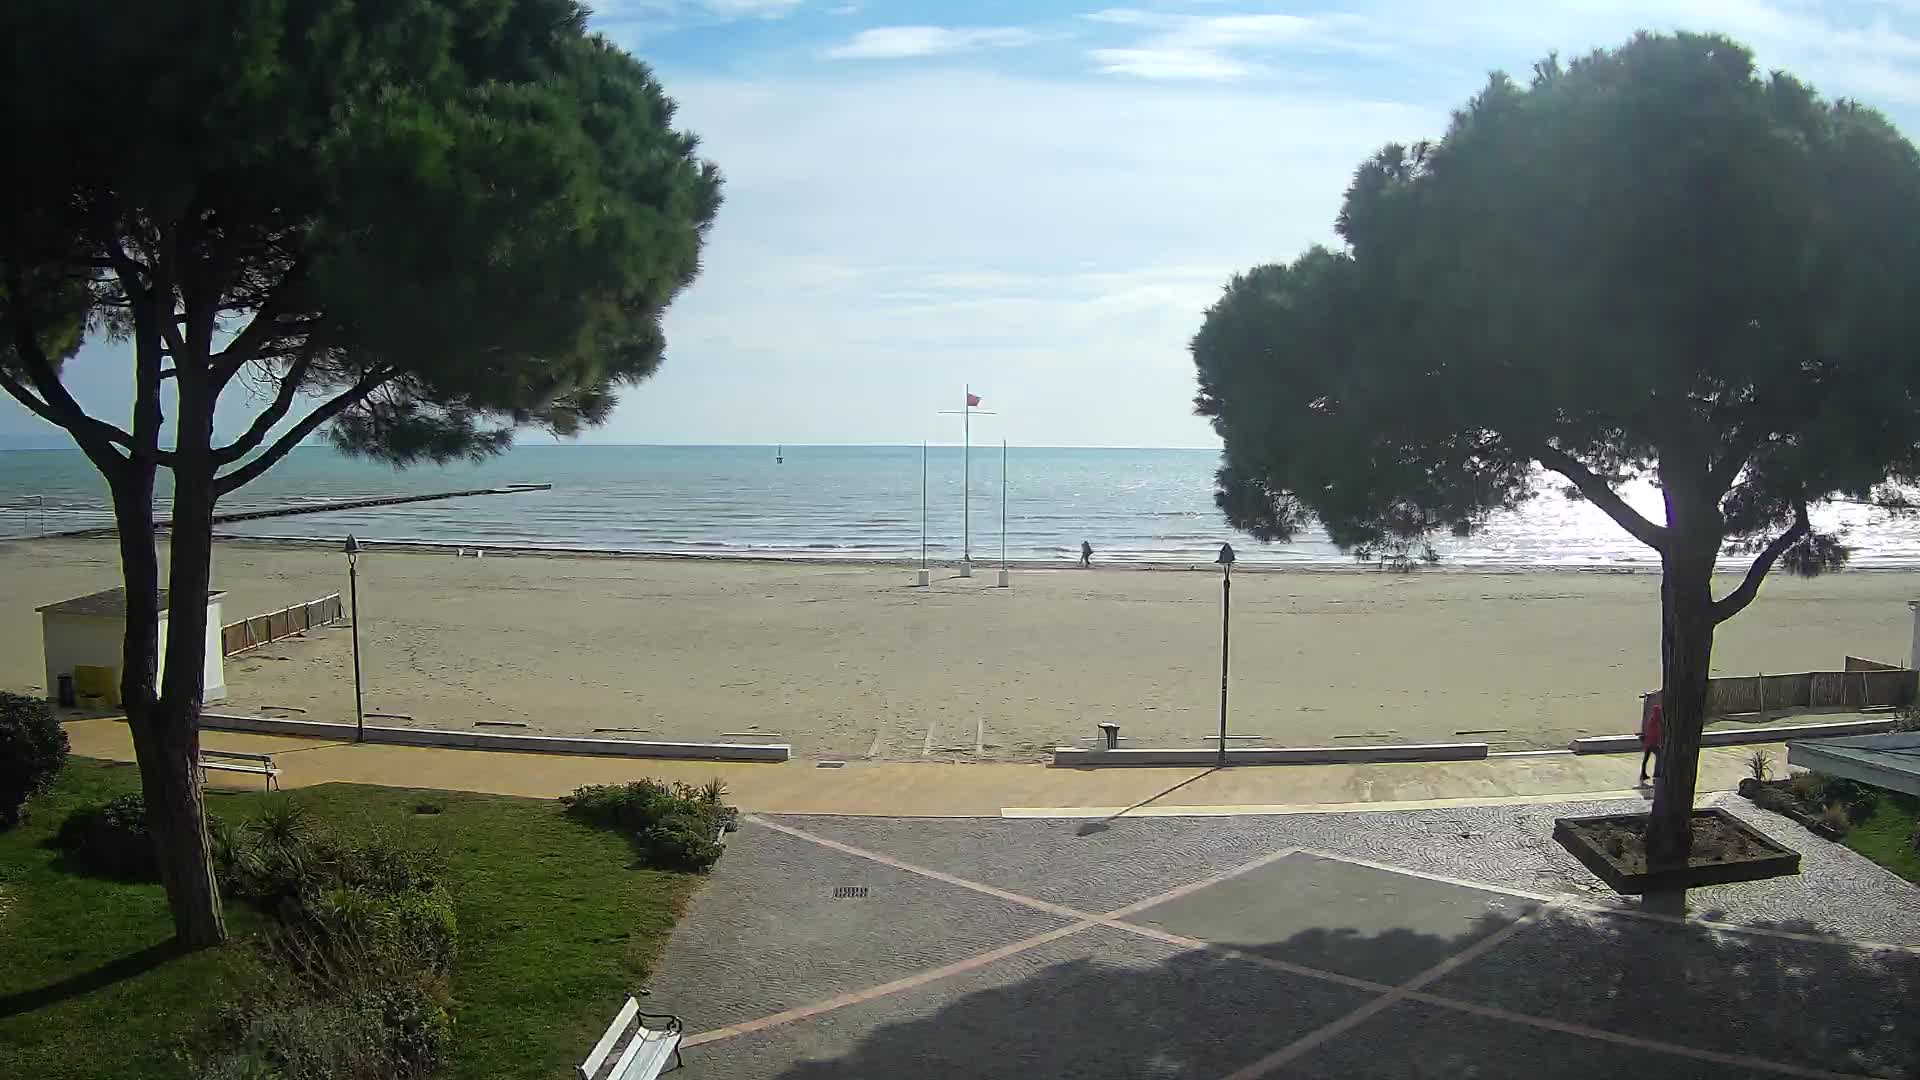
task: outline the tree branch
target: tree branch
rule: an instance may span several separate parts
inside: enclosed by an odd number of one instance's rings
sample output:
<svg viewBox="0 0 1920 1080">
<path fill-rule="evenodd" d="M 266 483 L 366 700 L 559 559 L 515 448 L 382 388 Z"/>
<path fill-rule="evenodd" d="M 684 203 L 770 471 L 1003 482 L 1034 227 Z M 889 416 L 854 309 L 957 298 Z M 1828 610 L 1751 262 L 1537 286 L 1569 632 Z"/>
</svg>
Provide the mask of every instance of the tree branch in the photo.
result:
<svg viewBox="0 0 1920 1080">
<path fill-rule="evenodd" d="M 216 468 L 239 460 L 259 446 L 275 425 L 285 418 L 298 394 L 298 389 L 311 366 L 311 352 L 301 354 L 282 377 L 274 399 L 254 421 L 242 436 L 227 446 L 215 449 L 212 456 Z"/>
<path fill-rule="evenodd" d="M 1769 543 L 1753 561 L 1743 581 L 1733 592 L 1713 603 L 1712 612 L 1715 624 L 1723 622 L 1737 614 L 1752 602 L 1757 595 L 1761 583 L 1784 552 L 1807 535 L 1810 525 L 1806 503 L 1802 501 L 1796 504 L 1794 524 Z"/>
<path fill-rule="evenodd" d="M 1748 429 L 1736 432 L 1722 456 L 1709 470 L 1708 481 L 1710 490 L 1717 494 L 1726 493 L 1738 478 L 1740 472 L 1760 444 L 1762 427 L 1757 424 Z"/>
<path fill-rule="evenodd" d="M 49 405 L 25 386 L 8 374 L 4 369 L 0 369 L 0 389 L 4 389 L 27 409 L 49 422 L 62 427 L 66 426 Z"/>
<path fill-rule="evenodd" d="M 68 393 L 29 326 L 14 320 L 14 352 L 24 366 L 28 380 L 38 392 L 39 408 L 33 404 L 33 394 L 24 394 L 26 388 L 10 377 L 5 378 L 8 392 L 45 419 L 70 432 L 91 460 L 110 477 L 112 467 L 127 460 L 114 446 L 132 449 L 133 441 L 131 435 L 115 426 L 88 415 Z"/>
<path fill-rule="evenodd" d="M 1531 446 L 1528 451 L 1544 466 L 1566 477 L 1587 498 L 1630 534 L 1648 547 L 1665 552 L 1669 530 L 1648 520 L 1624 501 L 1604 480 L 1572 456 L 1541 441 Z"/>
<path fill-rule="evenodd" d="M 381 366 L 368 373 L 352 386 L 321 405 L 299 421 L 257 457 L 224 475 L 217 477 L 214 484 L 216 496 L 223 496 L 255 479 L 269 469 L 319 427 L 341 412 L 363 400 L 395 374 L 393 369 Z"/>
<path fill-rule="evenodd" d="M 262 349 L 275 338 L 280 317 L 288 312 L 291 300 L 306 272 L 307 262 L 303 259 L 296 259 L 267 300 L 257 308 L 253 317 L 239 335 L 214 357 L 213 384 L 220 388 L 249 363 L 258 358 Z"/>
</svg>

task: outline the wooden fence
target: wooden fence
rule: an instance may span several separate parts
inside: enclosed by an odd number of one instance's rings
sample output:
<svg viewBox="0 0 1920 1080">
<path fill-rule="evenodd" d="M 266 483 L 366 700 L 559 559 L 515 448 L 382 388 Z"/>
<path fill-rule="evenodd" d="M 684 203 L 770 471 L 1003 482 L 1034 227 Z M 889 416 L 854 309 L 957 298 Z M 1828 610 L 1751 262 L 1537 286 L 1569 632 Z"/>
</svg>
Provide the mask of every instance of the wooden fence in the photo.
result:
<svg viewBox="0 0 1920 1080">
<path fill-rule="evenodd" d="M 1920 687 L 1920 671 L 1848 656 L 1845 670 L 1718 678 L 1708 679 L 1706 714 L 1709 718 L 1743 714 L 1777 714 L 1800 709 L 1835 708 L 1858 710 L 1875 706 L 1902 706 L 1914 704 Z M 1659 696 L 1656 691 L 1643 698 L 1643 711 Z"/>
<path fill-rule="evenodd" d="M 224 625 L 222 629 L 222 650 L 224 656 L 230 656 L 321 626 L 341 621 L 344 616 L 341 596 L 337 592 L 309 602 Z"/>
</svg>

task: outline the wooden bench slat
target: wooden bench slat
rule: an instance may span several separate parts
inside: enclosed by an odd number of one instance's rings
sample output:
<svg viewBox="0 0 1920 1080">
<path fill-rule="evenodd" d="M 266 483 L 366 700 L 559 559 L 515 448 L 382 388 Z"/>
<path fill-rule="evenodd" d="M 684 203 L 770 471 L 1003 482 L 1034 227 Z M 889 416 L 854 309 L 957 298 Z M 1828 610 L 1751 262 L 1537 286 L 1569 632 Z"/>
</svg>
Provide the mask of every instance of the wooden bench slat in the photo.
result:
<svg viewBox="0 0 1920 1080">
<path fill-rule="evenodd" d="M 203 747 L 199 752 L 203 758 L 208 756 L 255 761 L 271 764 L 271 754 L 217 750 Z"/>
<path fill-rule="evenodd" d="M 637 999 L 630 995 L 583 1064 L 577 1067 L 578 1080 L 593 1080 L 626 1031 L 637 1015 L 639 1010 Z"/>
<path fill-rule="evenodd" d="M 624 1071 L 616 1071 L 612 1080 L 653 1080 L 660 1075 L 682 1038 L 681 1032 L 642 1027 L 623 1057 Z"/>
<path fill-rule="evenodd" d="M 623 1053 L 609 1074 L 609 1080 L 628 1080 L 630 1069 L 642 1048 L 646 1045 L 645 1031 L 643 1027 L 628 1043 Z"/>
</svg>

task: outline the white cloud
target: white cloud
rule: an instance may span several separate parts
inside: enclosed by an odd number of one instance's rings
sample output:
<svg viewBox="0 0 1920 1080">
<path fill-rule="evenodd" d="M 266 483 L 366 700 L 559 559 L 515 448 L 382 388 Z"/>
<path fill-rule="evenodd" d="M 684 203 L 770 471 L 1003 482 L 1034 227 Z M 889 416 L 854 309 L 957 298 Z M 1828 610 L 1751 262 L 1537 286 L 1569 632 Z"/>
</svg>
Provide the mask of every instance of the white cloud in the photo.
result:
<svg viewBox="0 0 1920 1080">
<path fill-rule="evenodd" d="M 1106 48 L 1089 50 L 1088 54 L 1102 73 L 1128 75 L 1151 79 L 1194 80 L 1226 80 L 1246 77 L 1262 70 L 1257 66 L 1233 59 L 1214 50 L 1168 48 L 1162 47 L 1133 49 Z"/>
<path fill-rule="evenodd" d="M 662 33 L 687 25 L 723 23 L 752 18 L 777 19 L 789 15 L 801 6 L 806 0 L 595 0 L 590 5 L 595 26 L 603 30 L 622 23 L 642 23 L 650 34 Z"/>
<path fill-rule="evenodd" d="M 801 5 L 804 0 L 700 0 L 702 6 L 716 15 L 726 18 L 743 18 L 747 17 L 776 18 L 788 14 Z"/>
<path fill-rule="evenodd" d="M 1540 0 L 1520 6 L 1503 0 L 1463 0 L 1438 6 L 1416 0 L 1374 0 L 1338 13 L 1290 14 L 1221 11 L 1197 14 L 1130 8 L 1100 10 L 1081 17 L 1097 31 L 1133 36 L 1086 50 L 1098 72 L 1157 79 L 1232 80 L 1283 72 L 1307 58 L 1334 56 L 1394 58 L 1396 79 L 1435 71 L 1476 80 L 1492 65 L 1519 72 L 1551 50 L 1573 55 L 1621 43 L 1637 29 L 1718 31 L 1753 47 L 1762 66 L 1786 68 L 1831 94 L 1856 94 L 1888 104 L 1920 103 L 1920 35 L 1912 21 L 1880 5 L 1824 4 L 1786 0 Z"/>
<path fill-rule="evenodd" d="M 860 32 L 847 42 L 828 50 L 827 56 L 834 59 L 892 59 L 948 54 L 984 48 L 1014 47 L 1030 44 L 1036 39 L 1030 31 L 1012 27 L 949 28 L 934 26 L 894 26 L 868 29 Z"/>
<path fill-rule="evenodd" d="M 1251 59 L 1249 54 L 1291 51 L 1374 52 L 1380 47 L 1366 36 L 1368 20 L 1352 14 L 1303 15 L 1267 13 L 1193 15 L 1134 9 L 1107 9 L 1082 16 L 1085 20 L 1099 25 L 1145 31 L 1145 37 L 1126 46 L 1092 48 L 1087 54 L 1100 72 L 1152 79 L 1191 80 L 1225 80 L 1243 78 L 1268 70 L 1268 64 Z"/>
<path fill-rule="evenodd" d="M 826 14 L 836 16 L 849 16 L 859 13 L 862 9 L 861 5 L 856 3 L 847 3 L 824 9 Z"/>
</svg>

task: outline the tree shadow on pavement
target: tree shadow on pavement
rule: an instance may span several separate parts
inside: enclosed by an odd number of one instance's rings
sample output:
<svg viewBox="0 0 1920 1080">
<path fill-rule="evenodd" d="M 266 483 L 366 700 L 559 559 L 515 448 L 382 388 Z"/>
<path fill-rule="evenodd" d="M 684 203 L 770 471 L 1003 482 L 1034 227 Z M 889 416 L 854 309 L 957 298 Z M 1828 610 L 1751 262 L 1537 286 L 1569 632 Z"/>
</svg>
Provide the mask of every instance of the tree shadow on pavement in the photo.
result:
<svg viewBox="0 0 1920 1080">
<path fill-rule="evenodd" d="M 769 1033 L 752 1047 L 730 1042 L 700 1050 L 692 1075 L 824 1080 L 829 1077 L 904 1077 L 919 1080 L 1001 1077 L 1221 1077 L 1261 1059 L 1373 999 L 1373 993 L 1198 950 L 1178 950 L 1103 927 L 903 996 L 860 1005 Z M 1883 1077 L 1920 1078 L 1920 1026 L 1912 1007 L 1920 988 L 1920 954 L 1706 929 L 1581 910 L 1549 909 L 1497 946 L 1421 988 L 1440 997 L 1621 1035 L 1808 1068 Z M 1757 1077 L 1769 1072 L 1609 1041 L 1424 1002 L 1403 1002 L 1305 1052 L 1274 1075 L 1335 1078 L 1448 1077 L 1579 1080 Z M 1455 938 L 1396 928 L 1372 935 L 1319 927 L 1270 942 L 1225 942 L 1245 952 L 1342 972 L 1424 968 L 1465 948 L 1510 919 L 1491 917 Z M 1788 922 L 1772 929 L 1818 935 L 1810 924 Z"/>
</svg>

